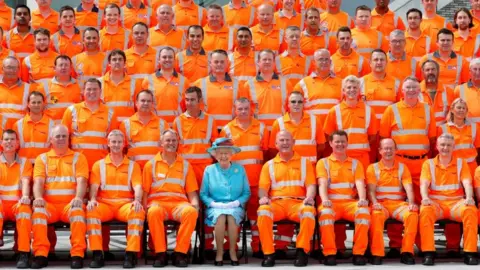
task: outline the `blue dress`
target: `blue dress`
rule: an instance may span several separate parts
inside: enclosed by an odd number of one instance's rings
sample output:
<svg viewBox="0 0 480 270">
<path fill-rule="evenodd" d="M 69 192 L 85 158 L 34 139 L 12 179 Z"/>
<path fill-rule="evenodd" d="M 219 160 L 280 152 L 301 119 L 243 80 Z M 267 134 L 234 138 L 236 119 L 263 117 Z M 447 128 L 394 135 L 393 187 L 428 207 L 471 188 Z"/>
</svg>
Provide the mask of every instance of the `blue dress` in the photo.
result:
<svg viewBox="0 0 480 270">
<path fill-rule="evenodd" d="M 245 206 L 251 194 L 250 191 L 249 182 L 245 170 L 242 165 L 234 163 L 227 169 L 222 169 L 218 163 L 209 166 L 205 169 L 200 193 L 200 197 L 206 207 L 207 207 L 206 212 L 205 224 L 212 227 L 216 225 L 217 220 L 220 215 L 230 215 L 234 217 L 237 225 L 243 220 L 245 213 Z M 211 202 L 224 203 L 232 202 L 238 200 L 240 203 L 240 207 L 226 209 L 222 209 L 209 207 Z"/>
</svg>

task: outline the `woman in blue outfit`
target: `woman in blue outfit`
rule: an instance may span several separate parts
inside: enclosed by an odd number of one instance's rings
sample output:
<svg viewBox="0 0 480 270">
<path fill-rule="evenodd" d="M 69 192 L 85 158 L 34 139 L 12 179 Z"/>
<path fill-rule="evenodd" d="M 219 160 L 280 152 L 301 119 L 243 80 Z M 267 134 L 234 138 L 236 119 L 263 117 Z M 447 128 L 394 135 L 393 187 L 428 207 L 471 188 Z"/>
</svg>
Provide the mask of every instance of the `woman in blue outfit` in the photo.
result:
<svg viewBox="0 0 480 270">
<path fill-rule="evenodd" d="M 225 234 L 226 223 L 228 224 L 229 250 L 232 265 L 239 265 L 236 250 L 239 229 L 239 226 L 245 215 L 245 205 L 250 196 L 250 191 L 249 184 L 246 173 L 242 165 L 230 162 L 234 154 L 240 152 L 240 148 L 234 146 L 232 141 L 227 138 L 217 138 L 208 151 L 218 162 L 209 166 L 205 170 L 200 193 L 200 197 L 206 207 L 206 216 L 205 221 L 206 225 L 214 227 L 214 231 L 217 250 L 216 253 L 215 265 L 219 266 L 223 265 L 223 245 Z"/>
</svg>

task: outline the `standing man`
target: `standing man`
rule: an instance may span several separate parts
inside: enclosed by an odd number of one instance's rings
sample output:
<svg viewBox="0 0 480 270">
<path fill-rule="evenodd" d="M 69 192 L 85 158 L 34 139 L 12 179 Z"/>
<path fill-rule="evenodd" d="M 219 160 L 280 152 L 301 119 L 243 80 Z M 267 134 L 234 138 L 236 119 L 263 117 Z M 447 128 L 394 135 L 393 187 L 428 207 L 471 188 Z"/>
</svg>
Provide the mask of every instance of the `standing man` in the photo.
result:
<svg viewBox="0 0 480 270">
<path fill-rule="evenodd" d="M 21 4 L 16 6 L 14 11 L 15 17 L 15 21 L 16 27 L 12 28 L 4 34 L 3 46 L 15 52 L 21 63 L 25 57 L 31 54 L 35 51 L 35 39 L 33 33 L 33 29 L 30 25 L 31 15 L 29 7 L 25 5 Z"/>
<path fill-rule="evenodd" d="M 368 6 L 362 5 L 357 7 L 355 13 L 355 19 L 356 27 L 351 30 L 353 42 L 352 41 L 352 46 L 356 51 L 359 54 L 366 58 L 370 55 L 373 50 L 377 49 L 381 49 L 384 51 L 388 51 L 388 44 L 385 36 L 379 31 L 372 27 L 371 20 L 371 10 Z"/>
<path fill-rule="evenodd" d="M 5 1 L 6 0 L 0 0 L 0 29 L 1 27 L 4 31 L 8 31 L 13 28 L 14 28 L 15 24 L 15 14 L 14 10 L 7 5 Z"/>
<path fill-rule="evenodd" d="M 115 49 L 126 50 L 130 47 L 130 31 L 124 28 L 120 25 L 121 15 L 121 10 L 119 6 L 115 4 L 111 3 L 105 7 L 105 26 L 100 32 L 100 50 L 108 53 L 109 52 Z"/>
<path fill-rule="evenodd" d="M 234 37 L 236 29 L 232 27 L 230 27 L 224 23 L 224 16 L 222 7 L 216 4 L 211 4 L 207 9 L 207 23 L 204 27 L 205 34 L 204 45 L 204 49 L 208 52 L 220 49 L 226 51 L 232 51 L 234 47 Z"/>
<path fill-rule="evenodd" d="M 32 227 L 33 235 L 33 248 L 34 258 L 31 267 L 35 269 L 43 268 L 48 266 L 48 261 L 47 257 L 50 245 L 47 235 L 47 225 L 53 223 L 60 221 L 70 224 L 71 235 L 70 239 L 72 247 L 70 251 L 72 269 L 79 269 L 83 268 L 83 259 L 86 248 L 86 221 L 83 200 L 86 194 L 87 184 L 89 173 L 87 160 L 83 154 L 70 150 L 69 145 L 69 132 L 67 127 L 63 125 L 57 125 L 52 129 L 51 138 L 51 150 L 37 157 L 35 163 L 33 177 L 33 194 L 34 198 L 33 205 Z"/>
<path fill-rule="evenodd" d="M 369 64 L 368 59 L 356 52 L 352 47 L 353 40 L 352 35 L 350 28 L 346 27 L 340 27 L 336 33 L 337 47 L 337 51 L 331 56 L 331 60 L 333 64 L 333 71 L 335 76 L 343 79 L 349 75 L 354 75 L 358 77 L 362 77 L 370 72 L 370 68 Z"/>
<path fill-rule="evenodd" d="M 23 59 L 21 70 L 21 76 L 23 81 L 31 83 L 40 83 L 47 79 L 53 78 L 55 72 L 54 69 L 54 61 L 58 55 L 57 53 L 50 49 L 50 32 L 46 29 L 40 28 L 35 30 L 33 34 L 35 39 L 35 52 L 28 56 Z"/>
<path fill-rule="evenodd" d="M 76 21 L 78 28 L 82 31 L 89 27 L 92 27 L 96 29 L 101 29 L 102 20 L 104 15 L 103 13 L 103 9 L 101 10 L 96 6 L 94 1 L 88 0 L 80 0 L 80 3 L 75 10 L 76 12 Z"/>
<path fill-rule="evenodd" d="M 175 67 L 176 71 L 180 73 L 187 78 L 190 82 L 194 82 L 199 79 L 207 76 L 210 72 L 208 60 L 209 60 L 208 56 L 206 52 L 202 46 L 204 38 L 204 32 L 203 28 L 199 25 L 192 25 L 188 27 L 186 33 L 189 47 L 182 51 L 177 53 L 176 58 Z"/>
<path fill-rule="evenodd" d="M 326 28 L 328 33 L 333 35 L 337 33 L 337 32 L 341 27 L 345 26 L 351 29 L 355 28 L 355 23 L 353 19 L 345 12 L 341 10 L 342 0 L 326 0 L 327 4 L 326 12 L 323 12 L 320 16 L 320 20 L 322 23 L 322 27 Z"/>
<path fill-rule="evenodd" d="M 382 32 L 383 36 L 388 37 L 392 31 L 396 29 L 399 30 L 405 30 L 405 26 L 401 17 L 397 15 L 394 11 L 390 10 L 388 6 L 391 0 L 375 0 L 375 4 L 376 4 L 375 8 L 371 11 L 372 19 L 372 27 L 378 31 Z"/>
<path fill-rule="evenodd" d="M 158 52 L 152 47 L 147 44 L 147 41 L 149 37 L 148 26 L 142 22 L 138 22 L 133 25 L 132 30 L 132 37 L 133 43 L 132 47 L 125 51 L 126 59 L 126 73 L 134 78 L 142 78 L 148 75 L 153 73 L 157 70 L 157 66 Z"/>
<path fill-rule="evenodd" d="M 256 63 L 258 56 L 258 52 L 254 52 L 254 51 L 251 45 L 252 43 L 252 33 L 248 27 L 242 27 L 238 28 L 236 34 L 236 44 L 234 52 L 229 52 L 228 58 L 229 60 L 229 75 L 236 78 L 241 82 L 241 86 L 249 79 L 253 79 L 258 72 L 258 66 Z"/>
<path fill-rule="evenodd" d="M 284 30 L 277 27 L 274 23 L 274 9 L 271 5 L 267 4 L 263 4 L 258 7 L 257 12 L 258 24 L 250 29 L 253 35 L 253 46 L 255 51 L 259 51 L 269 49 L 277 53 L 279 51 L 283 41 Z"/>
<path fill-rule="evenodd" d="M 205 26 L 207 21 L 207 14 L 206 10 L 202 7 L 198 5 L 192 0 L 178 0 L 176 4 L 173 5 L 173 14 L 175 14 L 174 21 L 174 25 L 184 30 L 188 29 L 192 25 L 198 25 Z"/>
<path fill-rule="evenodd" d="M 437 37 L 437 33 L 443 28 L 446 28 L 450 30 L 453 30 L 451 23 L 445 18 L 437 14 L 437 8 L 438 0 L 421 0 L 424 12 L 423 17 L 420 28 L 421 31 L 427 33 L 433 41 Z"/>
<path fill-rule="evenodd" d="M 300 40 L 300 48 L 302 53 L 308 56 L 312 56 L 318 49 L 325 48 L 329 50 L 330 54 L 334 54 L 337 49 L 336 46 L 336 40 L 334 35 L 330 35 L 321 25 L 320 18 L 320 13 L 318 9 L 313 6 L 305 11 L 305 22 L 306 26 L 301 35 Z M 299 27 L 303 30 L 303 25 Z"/>
<path fill-rule="evenodd" d="M 405 79 L 406 77 L 411 76 L 417 77 L 420 81 L 421 77 L 421 72 L 420 67 L 417 60 L 408 55 L 407 54 L 405 48 L 406 41 L 405 32 L 401 30 L 393 30 L 389 36 L 389 51 L 387 55 L 387 74 L 401 81 Z"/>
<path fill-rule="evenodd" d="M 55 11 L 51 6 L 53 0 L 35 0 L 36 4 L 37 2 L 38 9 L 32 11 L 32 16 L 31 25 L 33 29 L 43 28 L 49 30 L 52 35 L 58 31 L 59 19 L 59 12 Z"/>
<path fill-rule="evenodd" d="M 456 98 L 461 97 L 467 104 L 468 109 L 469 107 L 468 114 L 469 120 L 475 123 L 480 122 L 480 107 L 476 105 L 479 97 L 480 99 L 480 92 L 477 90 L 480 89 L 480 59 L 473 59 L 469 64 L 469 68 L 470 74 L 468 82 L 456 86 L 454 92 L 454 97 Z"/>
<path fill-rule="evenodd" d="M 60 28 L 58 32 L 54 31 L 51 37 L 50 47 L 56 52 L 63 55 L 68 55 L 70 58 L 84 51 L 84 45 L 82 41 L 82 34 L 79 29 L 75 25 L 75 12 L 73 8 L 69 6 L 62 6 L 59 11 L 59 20 Z"/>
<path fill-rule="evenodd" d="M 405 32 L 406 43 L 405 48 L 406 54 L 411 57 L 418 61 L 425 55 L 434 51 L 436 46 L 434 38 L 433 40 L 425 33 L 420 29 L 423 13 L 419 9 L 413 8 L 407 11 L 406 15 L 408 27 Z"/>
<path fill-rule="evenodd" d="M 295 0 L 281 0 L 283 6 L 279 10 L 274 13 L 274 19 L 276 26 L 280 29 L 285 29 L 289 26 L 295 26 L 303 30 L 304 24 L 304 18 L 301 12 L 294 11 Z"/>
<path fill-rule="evenodd" d="M 224 14 L 225 19 L 225 23 L 228 27 L 232 27 L 237 29 L 241 27 L 245 27 L 249 28 L 254 26 L 257 22 L 256 20 L 255 7 L 247 4 L 247 1 L 241 0 L 231 0 L 229 3 L 222 7 Z"/>
<path fill-rule="evenodd" d="M 185 32 L 183 29 L 176 27 L 173 21 L 174 19 L 174 15 L 173 10 L 171 6 L 167 4 L 162 4 L 156 11 L 157 20 L 157 24 L 149 29 L 149 38 L 146 43 L 158 51 L 165 46 L 169 46 L 175 49 L 176 53 L 184 50 L 186 45 L 186 37 Z"/>
</svg>

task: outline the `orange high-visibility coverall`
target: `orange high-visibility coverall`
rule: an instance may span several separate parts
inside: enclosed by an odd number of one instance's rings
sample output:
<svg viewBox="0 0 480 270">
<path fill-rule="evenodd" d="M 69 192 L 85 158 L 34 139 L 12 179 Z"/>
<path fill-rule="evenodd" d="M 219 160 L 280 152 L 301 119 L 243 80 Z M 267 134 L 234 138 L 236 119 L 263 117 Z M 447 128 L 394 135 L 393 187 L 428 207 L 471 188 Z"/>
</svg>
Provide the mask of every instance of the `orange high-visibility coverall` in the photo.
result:
<svg viewBox="0 0 480 270">
<path fill-rule="evenodd" d="M 102 243 L 102 222 L 106 222 L 115 219 L 123 222 L 127 222 L 128 226 L 127 241 L 126 251 L 139 252 L 141 244 L 141 236 L 145 219 L 145 210 L 137 212 L 132 208 L 132 202 L 134 198 L 134 187 L 142 185 L 140 166 L 136 162 L 129 160 L 125 155 L 122 163 L 118 167 L 111 162 L 110 154 L 106 157 L 96 162 L 93 166 L 89 183 L 91 185 L 99 185 L 97 196 L 98 205 L 94 209 L 87 211 L 87 225 L 90 250 L 95 251 L 99 251 L 103 250 Z"/>
<path fill-rule="evenodd" d="M 32 225 L 31 220 L 32 210 L 30 205 L 22 204 L 18 203 L 18 202 L 22 195 L 21 185 L 22 179 L 27 178 L 30 180 L 32 173 L 32 165 L 26 158 L 17 158 L 13 164 L 8 164 L 3 154 L 0 158 L 0 222 L 0 232 L 3 232 L 3 221 L 15 221 L 17 234 L 18 251 L 25 252 L 30 252 L 31 232 Z"/>
<path fill-rule="evenodd" d="M 465 195 L 462 182 L 466 180 L 471 182 L 471 176 L 467 162 L 460 158 L 453 157 L 451 161 L 446 167 L 440 164 L 438 156 L 423 162 L 420 181 L 429 184 L 428 196 L 432 201 L 432 205 L 422 205 L 420 211 L 420 224 L 419 229 L 421 241 L 421 248 L 423 252 L 435 252 L 434 229 L 435 220 L 444 219 L 448 219 L 463 223 L 463 228 L 464 252 L 477 252 L 477 239 L 478 223 L 477 208 L 472 205 L 464 205 L 464 199 Z"/>
<path fill-rule="evenodd" d="M 198 212 L 189 202 L 187 194 L 198 190 L 198 186 L 192 166 L 184 159 L 179 154 L 174 164 L 170 165 L 163 159 L 161 153 L 157 153 L 157 155 L 145 164 L 143 171 L 143 187 L 147 201 L 147 218 L 151 235 L 153 239 L 155 253 L 165 252 L 167 247 L 164 226 L 164 221 L 169 220 L 174 220 L 181 223 L 178 229 L 175 251 L 186 254 L 189 251 L 191 235 L 195 229 L 198 216 Z"/>
<path fill-rule="evenodd" d="M 88 179 L 89 175 L 88 163 L 86 158 L 83 154 L 69 150 L 62 156 L 57 156 L 53 149 L 48 152 L 42 154 L 36 158 L 33 177 L 35 182 L 39 179 L 44 182 L 44 198 L 46 203 L 45 208 L 35 207 L 33 213 L 32 221 L 33 241 L 33 252 L 35 256 L 42 256 L 47 257 L 50 247 L 50 243 L 47 237 L 47 225 L 53 223 L 61 221 L 66 223 L 70 223 L 70 229 L 71 235 L 70 240 L 72 247 L 70 251 L 71 256 L 78 256 L 83 258 L 86 247 L 86 233 L 85 210 L 80 207 L 71 208 L 70 201 L 75 197 L 77 186 L 77 178 L 83 178 Z"/>
<path fill-rule="evenodd" d="M 44 114 L 41 119 L 37 122 L 32 120 L 28 113 L 25 117 L 19 120 L 14 124 L 13 128 L 16 132 L 19 140 L 20 148 L 18 154 L 20 157 L 25 158 L 33 165 L 36 157 L 41 154 L 49 151 L 50 145 L 50 132 L 54 125 L 54 121 Z"/>
<path fill-rule="evenodd" d="M 414 253 L 414 246 L 418 225 L 418 212 L 408 210 L 409 203 L 405 201 L 406 197 L 404 186 L 412 184 L 411 176 L 407 166 L 400 162 L 395 161 L 393 168 L 386 168 L 382 161 L 369 165 L 366 172 L 367 184 L 376 186 L 376 198 L 383 208 L 382 210 L 376 210 L 372 209 L 372 220 L 370 230 L 370 242 L 372 255 L 381 257 L 385 256 L 383 234 L 385 221 L 390 218 L 404 222 L 404 235 L 402 243 L 402 252 Z"/>
<path fill-rule="evenodd" d="M 359 207 L 357 200 L 357 191 L 355 187 L 355 182 L 359 180 L 365 180 L 365 175 L 363 165 L 357 160 L 349 157 L 343 162 L 338 160 L 332 155 L 322 159 L 317 163 L 316 168 L 317 179 L 323 178 L 328 180 L 328 197 L 332 202 L 332 207 L 324 207 L 323 205 L 318 208 L 320 231 L 322 236 L 321 240 L 323 247 L 324 256 L 335 255 L 337 251 L 335 239 L 334 224 L 336 220 L 344 219 L 355 223 L 355 227 L 353 253 L 355 255 L 363 255 L 368 245 L 368 232 L 371 218 L 369 208 L 367 207 Z"/>
<path fill-rule="evenodd" d="M 300 231 L 297 237 L 296 247 L 301 248 L 307 253 L 311 250 L 310 241 L 315 231 L 315 220 L 316 212 L 314 206 L 303 204 L 305 198 L 308 186 L 315 185 L 315 173 L 311 162 L 295 153 L 293 157 L 288 161 L 282 160 L 279 155 L 266 163 L 262 168 L 260 176 L 259 188 L 268 191 L 268 195 L 271 200 L 270 204 L 260 206 L 257 210 L 259 234 L 263 252 L 266 256 L 275 253 L 273 238 L 273 222 L 286 219 L 300 223 Z"/>
</svg>

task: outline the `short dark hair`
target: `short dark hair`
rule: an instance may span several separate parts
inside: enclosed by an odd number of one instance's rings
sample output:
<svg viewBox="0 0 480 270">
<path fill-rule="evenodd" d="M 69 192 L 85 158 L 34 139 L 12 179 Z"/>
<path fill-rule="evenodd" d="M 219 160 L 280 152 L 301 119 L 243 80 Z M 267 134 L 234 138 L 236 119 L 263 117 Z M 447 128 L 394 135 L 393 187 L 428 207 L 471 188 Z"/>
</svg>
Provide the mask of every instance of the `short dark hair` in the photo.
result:
<svg viewBox="0 0 480 270">
<path fill-rule="evenodd" d="M 106 14 L 106 10 L 112 8 L 116 8 L 118 10 L 119 14 L 121 14 L 121 10 L 119 6 L 117 4 L 113 3 L 109 3 L 105 6 L 104 10 L 104 14 Z"/>
<path fill-rule="evenodd" d="M 94 27 L 87 27 L 83 32 L 83 36 L 84 36 L 86 32 L 92 31 L 97 33 L 97 36 L 99 36 L 99 32 L 98 29 L 97 29 Z"/>
<path fill-rule="evenodd" d="M 159 58 L 160 56 L 164 50 L 170 51 L 173 52 L 175 58 L 175 53 L 176 53 L 174 49 L 173 48 L 169 46 L 164 46 L 166 47 L 162 47 L 159 51 L 158 56 Z"/>
<path fill-rule="evenodd" d="M 213 50 L 210 54 L 210 56 L 213 56 L 215 54 L 219 54 L 223 55 L 228 58 L 228 54 L 225 50 L 219 49 L 215 49 L 217 50 Z"/>
<path fill-rule="evenodd" d="M 102 83 L 96 78 L 88 78 L 85 82 L 84 87 L 85 87 L 87 83 L 94 83 L 99 84 L 97 85 L 101 88 L 99 89 L 102 89 Z"/>
<path fill-rule="evenodd" d="M 18 135 L 17 135 L 16 131 L 15 131 L 12 129 L 7 129 L 3 131 L 2 136 L 2 141 L 5 134 L 9 134 L 8 135 L 14 134 L 17 139 L 18 139 Z"/>
<path fill-rule="evenodd" d="M 347 143 L 348 141 L 348 136 L 347 132 L 346 132 L 343 130 L 336 130 L 332 132 L 329 136 L 329 142 L 332 142 L 334 138 L 335 135 L 340 136 L 345 136 L 347 139 Z"/>
<path fill-rule="evenodd" d="M 320 11 L 315 7 L 311 7 L 307 9 L 304 14 L 305 18 L 307 18 L 308 12 L 315 12 L 319 14 L 320 16 Z"/>
<path fill-rule="evenodd" d="M 54 63 L 55 67 L 57 64 L 57 60 L 68 60 L 72 66 L 72 61 L 70 57 L 66 55 L 59 55 L 55 58 Z"/>
<path fill-rule="evenodd" d="M 190 86 L 190 87 L 186 89 L 185 94 L 194 93 L 196 93 L 199 100 L 203 97 L 201 96 L 203 96 L 202 91 L 199 87 L 195 86 Z"/>
<path fill-rule="evenodd" d="M 438 63 L 439 62 L 434 61 L 436 60 L 431 59 L 427 59 L 426 61 L 422 63 L 421 68 L 423 70 L 425 65 L 431 63 L 432 63 L 436 66 L 437 70 L 438 73 L 440 71 L 440 67 Z"/>
<path fill-rule="evenodd" d="M 409 14 L 415 12 L 419 14 L 421 19 L 423 15 L 422 11 L 416 8 L 412 8 L 408 10 L 406 14 L 407 19 L 408 18 Z"/>
<path fill-rule="evenodd" d="M 27 101 L 28 102 L 30 102 L 31 97 L 38 96 L 42 97 L 42 100 L 45 101 L 45 97 L 44 94 L 38 91 L 32 91 L 29 95 Z"/>
<path fill-rule="evenodd" d="M 272 54 L 274 59 L 275 59 L 276 55 L 274 51 L 270 49 L 265 49 L 261 50 L 258 54 L 257 62 L 258 61 L 259 61 L 261 57 L 262 54 L 267 53 Z"/>
<path fill-rule="evenodd" d="M 250 37 L 252 37 L 252 33 L 250 29 L 247 27 L 243 26 L 237 29 L 237 34 L 238 36 L 238 32 L 243 31 L 247 31 L 249 33 Z"/>
<path fill-rule="evenodd" d="M 197 25 L 190 25 L 187 29 L 187 38 L 189 34 L 191 29 L 196 30 L 201 30 L 202 36 L 203 38 L 204 36 L 204 31 L 202 27 L 203 26 Z"/>
<path fill-rule="evenodd" d="M 66 6 L 62 6 L 59 10 L 59 16 L 61 17 L 63 12 L 68 11 L 72 11 L 74 15 L 75 18 L 75 10 L 73 9 L 74 8 L 68 5 L 64 5 Z"/>
<path fill-rule="evenodd" d="M 0 32 L 2 33 L 0 33 L 3 37 L 4 30 L 0 25 Z"/>
<path fill-rule="evenodd" d="M 473 21 L 473 17 L 471 13 L 468 9 L 463 7 L 463 8 L 458 9 L 454 14 L 453 21 L 453 27 L 456 29 L 458 29 L 458 24 L 456 22 L 457 17 L 460 12 L 465 12 L 469 18 L 470 19 L 470 23 L 468 27 L 469 28 L 475 27 L 474 26 Z"/>
<path fill-rule="evenodd" d="M 125 52 L 119 49 L 116 49 L 112 50 L 108 56 L 108 62 L 112 61 L 111 60 L 111 56 L 112 57 L 116 55 L 121 55 L 125 62 L 126 60 L 126 56 Z"/>
<path fill-rule="evenodd" d="M 132 27 L 132 31 L 134 27 L 138 25 L 140 25 L 146 28 L 148 34 L 149 27 L 143 22 L 136 22 Z"/>
<path fill-rule="evenodd" d="M 371 12 L 372 11 L 371 8 L 365 5 L 362 5 L 358 6 L 355 10 L 355 16 L 357 15 L 358 11 L 367 11 Z"/>
<path fill-rule="evenodd" d="M 23 8 L 27 9 L 28 12 L 30 17 L 31 17 L 31 11 L 29 7 L 27 5 L 23 4 L 17 4 L 14 10 L 15 15 L 17 13 L 18 9 Z"/>
<path fill-rule="evenodd" d="M 340 27 L 337 31 L 337 34 L 336 35 L 338 39 L 338 34 L 341 32 L 348 32 L 351 36 L 351 30 L 350 28 L 346 26 L 344 26 Z"/>
<path fill-rule="evenodd" d="M 370 57 L 371 60 L 371 56 L 372 57 L 374 53 L 381 53 L 387 57 L 387 56 L 386 52 L 381 49 L 375 49 L 371 52 Z"/>
<path fill-rule="evenodd" d="M 36 39 L 37 35 L 42 34 L 40 35 L 44 35 L 47 36 L 50 40 L 50 31 L 47 29 L 43 28 L 39 28 L 35 30 L 34 30 L 33 34 Z"/>
<path fill-rule="evenodd" d="M 438 41 L 440 33 L 441 34 L 451 35 L 452 39 L 454 38 L 454 33 L 450 30 L 446 28 L 442 28 L 442 30 L 441 28 L 437 34 L 437 41 Z"/>
<path fill-rule="evenodd" d="M 155 99 L 154 93 L 150 90 L 148 89 L 145 89 L 141 90 L 141 91 L 137 93 L 135 100 L 138 101 L 140 94 L 144 93 L 149 94 L 152 98 L 152 100 L 156 100 Z"/>
</svg>

